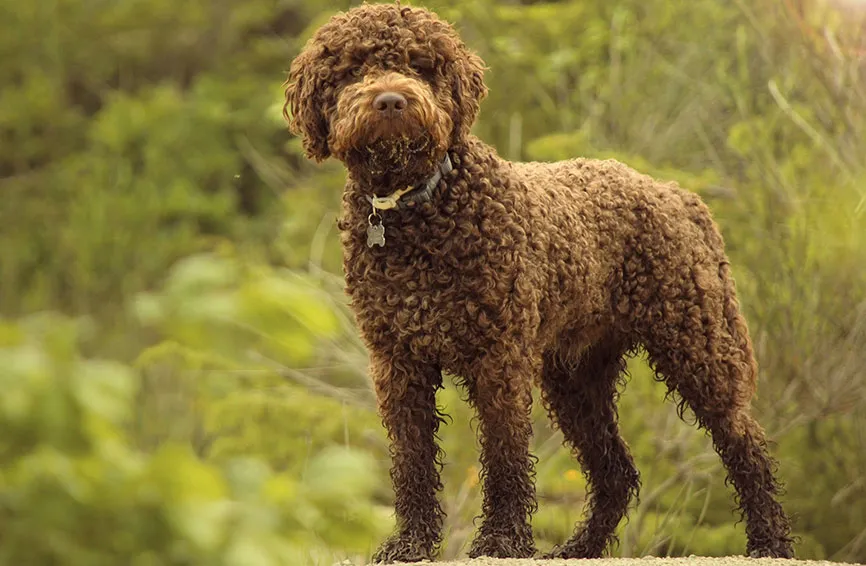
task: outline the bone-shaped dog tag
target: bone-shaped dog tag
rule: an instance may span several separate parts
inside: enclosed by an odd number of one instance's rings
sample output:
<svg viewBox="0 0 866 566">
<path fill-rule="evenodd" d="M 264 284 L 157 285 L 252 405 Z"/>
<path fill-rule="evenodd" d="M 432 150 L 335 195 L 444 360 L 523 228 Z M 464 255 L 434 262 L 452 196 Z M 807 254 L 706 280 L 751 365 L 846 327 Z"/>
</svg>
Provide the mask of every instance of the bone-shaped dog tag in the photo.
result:
<svg viewBox="0 0 866 566">
<path fill-rule="evenodd" d="M 367 245 L 371 248 L 375 245 L 382 247 L 385 245 L 385 228 L 383 224 L 377 224 L 369 223 L 367 229 Z"/>
</svg>

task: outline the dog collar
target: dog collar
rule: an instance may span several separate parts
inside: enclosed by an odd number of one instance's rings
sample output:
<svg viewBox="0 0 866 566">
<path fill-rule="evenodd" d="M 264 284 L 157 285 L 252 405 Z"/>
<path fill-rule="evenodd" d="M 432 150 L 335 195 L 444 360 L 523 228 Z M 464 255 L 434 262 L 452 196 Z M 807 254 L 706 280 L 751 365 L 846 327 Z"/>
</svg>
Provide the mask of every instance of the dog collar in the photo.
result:
<svg viewBox="0 0 866 566">
<path fill-rule="evenodd" d="M 425 181 L 416 185 L 397 190 L 384 197 L 366 197 L 375 211 L 391 210 L 395 208 L 404 209 L 426 202 L 430 202 L 434 190 L 443 176 L 453 170 L 453 166 L 447 151 L 444 157 L 431 177 Z"/>
</svg>

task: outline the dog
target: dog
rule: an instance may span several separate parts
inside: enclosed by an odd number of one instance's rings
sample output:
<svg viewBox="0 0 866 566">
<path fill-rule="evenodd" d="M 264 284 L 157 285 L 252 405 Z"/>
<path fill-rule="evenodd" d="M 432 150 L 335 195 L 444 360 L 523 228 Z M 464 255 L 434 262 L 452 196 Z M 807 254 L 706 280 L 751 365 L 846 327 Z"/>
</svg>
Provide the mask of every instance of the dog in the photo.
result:
<svg viewBox="0 0 866 566">
<path fill-rule="evenodd" d="M 530 450 L 532 386 L 537 385 L 550 416 L 579 461 L 588 481 L 587 516 L 569 540 L 553 549 L 546 557 L 591 558 L 603 555 L 640 486 L 639 474 L 617 427 L 616 395 L 628 354 L 644 349 L 654 370 L 711 435 L 746 522 L 747 551 L 753 557 L 793 557 L 789 520 L 777 499 L 780 489 L 762 429 L 749 413 L 758 369 L 721 236 L 707 208 L 697 195 L 639 173 L 613 160 L 576 159 L 554 163 L 509 163 L 470 132 L 486 92 L 483 61 L 464 44 L 450 25 L 425 9 L 390 5 L 364 5 L 334 16 L 314 33 L 292 64 L 286 84 L 284 113 L 291 131 L 301 136 L 306 155 L 317 162 L 332 156 L 344 164 L 348 172 L 340 221 L 347 294 L 367 349 L 380 413 L 390 441 L 397 530 L 373 556 L 377 562 L 431 560 L 441 540 L 443 512 L 438 500 L 442 455 L 435 436 L 443 417 L 435 403 L 443 372 L 457 376 L 479 418 L 484 518 L 470 549 L 469 556 L 530 557 L 536 552 L 529 520 L 537 506 Z"/>
</svg>

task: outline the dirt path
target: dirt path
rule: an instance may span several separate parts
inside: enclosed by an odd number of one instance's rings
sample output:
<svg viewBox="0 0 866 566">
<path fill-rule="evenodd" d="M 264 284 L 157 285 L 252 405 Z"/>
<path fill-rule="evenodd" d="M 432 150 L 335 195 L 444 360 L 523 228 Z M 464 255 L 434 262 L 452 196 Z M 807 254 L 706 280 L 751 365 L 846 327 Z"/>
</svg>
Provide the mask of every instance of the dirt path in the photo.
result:
<svg viewBox="0 0 866 566">
<path fill-rule="evenodd" d="M 428 563 L 422 563 L 432 566 L 838 566 L 843 563 L 823 561 L 812 561 L 769 559 L 752 559 L 740 556 L 717 558 L 698 557 L 678 558 L 656 558 L 652 557 L 636 558 L 577 560 L 568 560 L 496 559 L 482 558 L 470 560 Z"/>
</svg>

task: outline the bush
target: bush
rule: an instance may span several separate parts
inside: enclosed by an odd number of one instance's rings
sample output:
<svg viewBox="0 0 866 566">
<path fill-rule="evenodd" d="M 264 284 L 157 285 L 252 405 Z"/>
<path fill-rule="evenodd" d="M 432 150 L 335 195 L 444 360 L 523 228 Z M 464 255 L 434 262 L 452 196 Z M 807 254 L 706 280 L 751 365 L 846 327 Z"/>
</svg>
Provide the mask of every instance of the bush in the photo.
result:
<svg viewBox="0 0 866 566">
<path fill-rule="evenodd" d="M 120 363 L 81 358 L 75 344 L 83 326 L 54 315 L 40 315 L 0 326 L 0 380 L 4 389 L 0 420 L 4 433 L 0 446 L 0 564 L 196 564 L 255 565 L 308 563 L 337 550 L 367 553 L 371 538 L 383 530 L 368 501 L 375 486 L 376 464 L 363 452 L 331 446 L 308 459 L 306 474 L 273 473 L 259 458 L 220 458 L 220 465 L 201 459 L 187 442 L 166 441 L 147 453 L 135 447 L 127 431 L 138 395 L 139 379 L 135 370 Z"/>
</svg>

